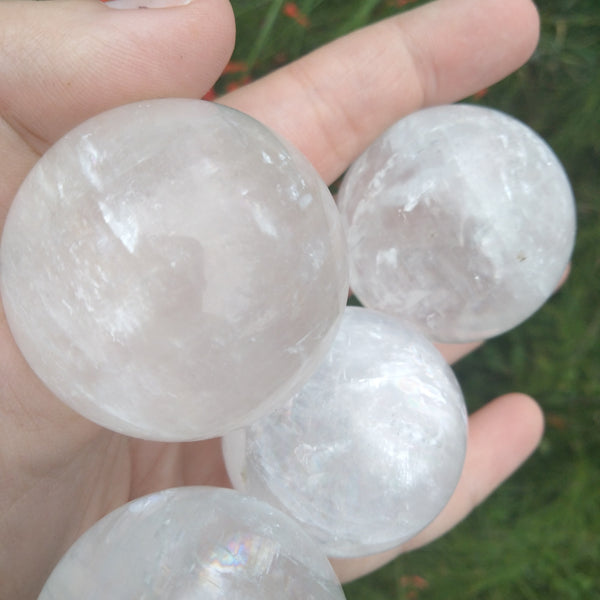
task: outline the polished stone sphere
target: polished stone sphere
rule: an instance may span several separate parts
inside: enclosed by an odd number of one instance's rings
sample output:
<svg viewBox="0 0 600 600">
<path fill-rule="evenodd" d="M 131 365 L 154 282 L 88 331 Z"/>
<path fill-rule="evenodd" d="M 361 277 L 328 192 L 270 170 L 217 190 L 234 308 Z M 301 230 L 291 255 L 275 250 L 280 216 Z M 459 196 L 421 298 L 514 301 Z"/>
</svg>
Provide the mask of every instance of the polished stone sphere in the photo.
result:
<svg viewBox="0 0 600 600">
<path fill-rule="evenodd" d="M 418 326 L 429 338 L 442 342 L 461 342 L 479 340 L 500 334 L 522 322 L 544 303 L 556 287 L 568 263 L 575 240 L 575 205 L 569 182 L 557 157 L 541 138 L 521 122 L 495 110 L 467 105 L 451 105 L 424 109 L 401 120 L 375 141 L 351 167 L 340 188 L 338 203 L 346 228 L 350 258 L 350 287 L 364 305 L 403 317 Z"/>
<path fill-rule="evenodd" d="M 260 501 L 243 496 L 232 490 L 204 487 L 188 487 L 171 489 L 140 498 L 115 510 L 93 526 L 68 551 L 51 574 L 38 600 L 223 600 L 227 598 L 251 600 L 344 600 L 342 589 L 325 555 L 292 519 Z"/>
<path fill-rule="evenodd" d="M 8 321 L 18 346 L 34 371 L 56 396 L 88 418 L 118 432 L 155 440 L 190 440 L 214 437 L 257 418 L 301 387 L 329 348 L 346 301 L 348 288 L 346 248 L 340 217 L 329 190 L 303 155 L 254 119 L 233 109 L 200 100 L 166 99 L 125 105 L 90 119 L 60 139 L 37 163 L 16 195 L 5 225 L 0 253 L 2 298 Z"/>
<path fill-rule="evenodd" d="M 264 500 L 293 516 L 331 557 L 356 557 L 389 549 L 411 538 L 434 518 L 446 504 L 454 490 L 462 470 L 466 448 L 467 418 L 461 390 L 452 372 L 434 346 L 421 334 L 394 317 L 359 307 L 347 307 L 332 347 L 317 371 L 297 395 L 276 411 L 245 428 L 226 435 L 223 444 L 227 470 L 235 488 Z"/>
</svg>

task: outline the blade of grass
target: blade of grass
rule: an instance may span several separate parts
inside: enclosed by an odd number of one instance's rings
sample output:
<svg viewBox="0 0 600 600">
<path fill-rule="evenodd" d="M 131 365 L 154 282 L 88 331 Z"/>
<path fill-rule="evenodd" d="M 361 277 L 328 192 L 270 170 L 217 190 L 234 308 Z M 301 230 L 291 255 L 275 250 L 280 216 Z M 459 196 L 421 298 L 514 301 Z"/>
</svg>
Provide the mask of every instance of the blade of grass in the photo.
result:
<svg viewBox="0 0 600 600">
<path fill-rule="evenodd" d="M 367 0 L 357 6 L 356 12 L 347 20 L 346 20 L 336 32 L 336 35 L 340 36 L 345 34 L 366 24 L 370 21 L 370 17 L 373 11 L 377 8 L 380 3 L 380 0 Z"/>
<path fill-rule="evenodd" d="M 284 4 L 284 0 L 273 0 L 266 13 L 264 20 L 253 45 L 246 59 L 249 71 L 253 68 L 266 44 L 273 29 L 276 21 L 282 10 Z"/>
</svg>

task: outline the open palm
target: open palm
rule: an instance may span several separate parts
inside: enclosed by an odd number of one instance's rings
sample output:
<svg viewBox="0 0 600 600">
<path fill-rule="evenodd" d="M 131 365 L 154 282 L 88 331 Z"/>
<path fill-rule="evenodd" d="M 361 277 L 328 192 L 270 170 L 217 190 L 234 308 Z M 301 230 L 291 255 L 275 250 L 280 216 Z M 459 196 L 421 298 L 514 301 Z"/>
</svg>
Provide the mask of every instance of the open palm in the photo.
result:
<svg viewBox="0 0 600 600">
<path fill-rule="evenodd" d="M 499 80 L 527 60 L 537 41 L 537 14 L 529 0 L 439 0 L 434 3 L 351 34 L 220 100 L 257 118 L 289 139 L 306 154 L 327 182 L 333 181 L 378 134 L 400 117 L 423 106 L 455 101 Z M 40 2 L 0 2 L 0 227 L 21 181 L 45 149 L 73 126 L 101 111 L 129 102 L 158 97 L 200 97 L 209 89 L 228 61 L 234 42 L 234 22 L 227 0 L 201 0 L 185 6 L 156 10 L 113 10 L 94 0 L 59 0 Z M 34 599 L 55 563 L 79 535 L 109 511 L 142 494 L 178 485 L 228 485 L 218 440 L 181 444 L 148 442 L 124 437 L 91 424 L 58 401 L 32 373 L 13 341 L 4 316 L 0 311 L 0 598 L 27 600 Z M 539 441 L 543 423 L 538 406 L 526 396 L 514 394 L 494 400 L 471 417 L 466 465 L 458 487 L 449 505 L 430 527 L 401 549 L 365 559 L 336 561 L 335 567 L 344 580 L 370 571 L 400 552 L 428 542 L 455 525 L 526 458 Z M 446 346 L 441 351 L 452 361 L 473 348 L 469 346 Z"/>
</svg>

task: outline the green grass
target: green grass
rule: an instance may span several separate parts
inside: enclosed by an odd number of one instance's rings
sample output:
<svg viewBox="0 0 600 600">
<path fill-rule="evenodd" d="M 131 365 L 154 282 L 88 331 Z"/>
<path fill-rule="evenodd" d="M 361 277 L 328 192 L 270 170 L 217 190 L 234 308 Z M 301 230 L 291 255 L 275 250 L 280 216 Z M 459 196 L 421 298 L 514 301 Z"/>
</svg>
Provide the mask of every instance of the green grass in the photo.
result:
<svg viewBox="0 0 600 600">
<path fill-rule="evenodd" d="M 404 598 L 424 600 L 525 600 L 600 599 L 600 381 L 600 46 L 600 3 L 596 0 L 538 0 L 542 21 L 542 37 L 537 51 L 527 66 L 491 89 L 480 102 L 504 110 L 526 122 L 546 138 L 566 166 L 577 198 L 579 227 L 571 277 L 566 285 L 541 311 L 517 329 L 494 340 L 455 367 L 471 410 L 502 393 L 519 389 L 538 398 L 549 421 L 540 449 L 515 476 L 451 533 L 426 548 L 402 557 L 374 574 L 345 587 L 348 600 L 398 600 Z M 233 0 L 238 24 L 238 41 L 235 60 L 248 62 L 250 75 L 255 78 L 348 31 L 392 13 L 391 3 L 383 0 L 300 0 L 295 4 L 311 23 L 307 28 L 281 13 L 285 3 L 278 0 Z M 406 584 L 406 576 L 423 576 L 429 586 L 421 591 Z M 231 74 L 218 83 L 221 90 L 245 74 Z"/>
</svg>

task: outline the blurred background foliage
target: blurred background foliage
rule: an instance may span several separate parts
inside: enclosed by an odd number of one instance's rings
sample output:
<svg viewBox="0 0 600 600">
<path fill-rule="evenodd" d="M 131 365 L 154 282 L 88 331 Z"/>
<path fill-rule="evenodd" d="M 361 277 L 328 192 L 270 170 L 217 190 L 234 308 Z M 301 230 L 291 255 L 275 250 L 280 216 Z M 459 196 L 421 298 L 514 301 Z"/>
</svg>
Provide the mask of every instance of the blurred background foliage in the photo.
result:
<svg viewBox="0 0 600 600">
<path fill-rule="evenodd" d="M 540 133 L 553 147 L 570 176 L 577 200 L 579 228 L 571 275 L 565 286 L 536 315 L 514 330 L 491 341 L 455 367 L 471 411 L 501 393 L 519 390 L 537 397 L 546 415 L 546 431 L 540 449 L 517 474 L 449 535 L 427 547 L 404 556 L 377 572 L 345 587 L 348 600 L 467 600 L 600 599 L 600 320 L 600 2 L 596 0 L 538 0 L 542 26 L 540 45 L 529 63 L 507 79 L 467 100 L 510 112 Z M 353 29 L 423 3 L 409 0 L 232 0 L 239 32 L 236 50 L 229 67 L 215 87 L 215 95 L 236 88 Z"/>
</svg>

